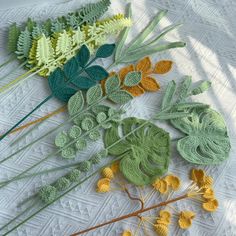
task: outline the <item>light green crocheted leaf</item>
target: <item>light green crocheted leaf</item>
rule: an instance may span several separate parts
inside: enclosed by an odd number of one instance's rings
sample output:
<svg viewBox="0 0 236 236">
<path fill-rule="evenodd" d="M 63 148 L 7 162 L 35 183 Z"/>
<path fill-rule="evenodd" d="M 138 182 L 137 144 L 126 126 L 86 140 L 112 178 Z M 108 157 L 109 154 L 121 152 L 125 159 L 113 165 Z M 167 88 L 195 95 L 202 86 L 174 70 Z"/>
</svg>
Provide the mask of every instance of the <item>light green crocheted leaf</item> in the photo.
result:
<svg viewBox="0 0 236 236">
<path fill-rule="evenodd" d="M 230 141 L 228 136 L 225 122 L 221 114 L 212 109 L 204 109 L 194 108 L 191 113 L 191 117 L 187 117 L 178 119 L 171 120 L 171 124 L 178 129 L 187 135 L 187 136 L 183 138 L 178 141 L 177 148 L 181 156 L 186 160 L 192 163 L 204 165 L 208 165 L 219 164 L 223 161 L 229 157 L 230 145 Z"/>
<path fill-rule="evenodd" d="M 81 151 L 85 149 L 87 147 L 87 143 L 85 139 L 81 138 L 79 138 L 76 143 L 75 145 L 77 149 L 77 150 Z"/>
<path fill-rule="evenodd" d="M 78 126 L 81 127 L 82 123 L 82 122 L 85 118 L 89 118 L 93 120 L 94 123 L 96 123 L 96 118 L 94 114 L 90 112 L 85 112 L 75 118 L 74 120 L 73 118 L 73 122 Z"/>
<path fill-rule="evenodd" d="M 89 137 L 92 141 L 96 141 L 100 139 L 101 135 L 99 131 L 100 130 L 94 130 L 89 133 Z"/>
<path fill-rule="evenodd" d="M 129 72 L 125 77 L 124 81 L 124 85 L 130 87 L 131 87 L 135 86 L 139 84 L 142 78 L 142 76 L 141 72 Z"/>
<path fill-rule="evenodd" d="M 88 131 L 92 129 L 95 125 L 94 119 L 93 119 L 89 117 L 85 117 L 82 121 L 81 123 L 81 127 L 84 131 Z"/>
<path fill-rule="evenodd" d="M 83 44 L 85 40 L 85 36 L 86 37 L 84 30 L 83 32 L 79 27 L 77 30 L 73 31 L 72 40 L 72 42 L 73 46 L 77 45 L 79 46 Z"/>
<path fill-rule="evenodd" d="M 106 80 L 105 84 L 105 88 L 106 94 L 109 94 L 117 90 L 118 88 L 119 90 L 120 84 L 120 80 L 118 76 L 119 75 L 115 75 L 110 77 Z"/>
<path fill-rule="evenodd" d="M 16 23 L 14 23 L 9 27 L 8 38 L 8 45 L 7 43 L 8 51 L 11 52 L 15 52 L 17 49 L 17 42 L 21 32 L 20 28 L 18 27 Z"/>
<path fill-rule="evenodd" d="M 70 116 L 72 116 L 81 111 L 84 107 L 84 99 L 83 95 L 81 91 L 79 91 L 71 97 L 68 102 L 68 111 Z"/>
<path fill-rule="evenodd" d="M 89 88 L 86 94 L 86 100 L 88 104 L 89 105 L 90 105 L 96 102 L 102 98 L 103 94 L 102 89 L 100 84 L 98 84 L 94 86 L 90 88 Z"/>
<path fill-rule="evenodd" d="M 189 94 L 189 92 L 192 82 L 191 76 L 185 76 L 179 87 L 178 100 L 176 100 L 180 102 L 183 101 Z"/>
<path fill-rule="evenodd" d="M 103 105 L 97 105 L 91 108 L 91 110 L 96 114 L 101 113 L 99 112 L 104 112 L 106 114 L 110 108 L 109 106 Z"/>
<path fill-rule="evenodd" d="M 166 108 L 167 106 L 171 105 L 172 102 L 175 94 L 176 89 L 176 85 L 175 80 L 174 82 L 173 80 L 169 82 L 165 91 L 165 92 L 162 102 L 162 109 Z"/>
<path fill-rule="evenodd" d="M 17 58 L 20 59 L 27 59 L 29 54 L 30 49 L 31 49 L 32 42 L 31 33 L 26 29 L 20 33 L 17 43 L 17 52 L 16 50 Z"/>
<path fill-rule="evenodd" d="M 70 140 L 70 139 L 65 131 L 63 131 L 58 134 L 57 135 L 55 139 L 55 145 L 58 147 L 64 147 Z"/>
<path fill-rule="evenodd" d="M 139 186 L 146 185 L 152 183 L 155 178 L 164 174 L 168 169 L 170 154 L 170 138 L 168 133 L 162 129 L 153 124 L 148 121 L 135 118 L 125 118 L 120 124 L 114 123 L 111 128 L 106 131 L 104 137 L 104 143 L 108 150 L 109 154 L 116 156 L 122 156 L 120 163 L 120 169 L 123 174 L 127 180 L 134 184 Z M 111 148 L 109 146 L 121 139 L 124 136 L 130 133 L 130 132 L 134 132 Z M 140 129 L 133 130 L 138 127 Z M 119 131 L 121 128 L 122 132 Z"/>
<path fill-rule="evenodd" d="M 52 22 L 51 31 L 53 33 L 58 33 L 64 30 L 65 29 L 65 25 L 62 21 L 61 23 L 58 19 Z"/>
<path fill-rule="evenodd" d="M 70 128 L 69 132 L 69 136 L 74 139 L 77 139 L 82 133 L 82 129 L 78 126 L 74 125 Z"/>
<path fill-rule="evenodd" d="M 100 123 L 104 122 L 107 118 L 107 117 L 106 113 L 102 112 L 99 112 L 96 117 L 97 122 Z"/>
<path fill-rule="evenodd" d="M 209 81 L 204 81 L 200 83 L 200 85 L 193 89 L 191 92 L 192 95 L 197 95 L 202 93 L 208 90 L 211 86 L 211 82 Z"/>
<path fill-rule="evenodd" d="M 63 158 L 67 159 L 71 159 L 75 158 L 76 154 L 76 152 L 75 148 L 74 148 L 70 146 L 71 147 L 67 147 L 62 150 L 61 154 Z"/>
<path fill-rule="evenodd" d="M 133 99 L 133 98 L 132 94 L 131 94 L 125 90 L 120 90 L 116 92 L 111 93 L 113 94 L 108 95 L 108 99 L 109 99 L 115 103 L 120 104 L 124 104 L 128 102 Z"/>
</svg>

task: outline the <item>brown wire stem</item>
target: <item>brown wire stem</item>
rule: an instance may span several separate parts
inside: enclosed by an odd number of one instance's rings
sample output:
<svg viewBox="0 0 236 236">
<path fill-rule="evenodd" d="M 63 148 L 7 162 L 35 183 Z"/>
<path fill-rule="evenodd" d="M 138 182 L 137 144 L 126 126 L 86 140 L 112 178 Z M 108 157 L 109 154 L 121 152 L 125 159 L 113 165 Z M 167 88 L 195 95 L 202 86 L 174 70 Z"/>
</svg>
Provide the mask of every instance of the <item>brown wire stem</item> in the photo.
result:
<svg viewBox="0 0 236 236">
<path fill-rule="evenodd" d="M 171 199 L 149 207 L 141 209 L 129 214 L 121 216 L 101 224 L 99 224 L 90 228 L 77 232 L 71 235 L 72 236 L 83 235 L 81 234 L 87 233 L 93 230 L 103 227 L 107 225 L 112 224 L 116 222 L 121 221 L 128 218 L 134 217 L 138 217 L 139 215 L 140 214 L 151 210 L 160 207 L 165 206 L 169 204 L 189 197 L 187 196 L 189 195 L 185 194 L 184 195 Z M 136 198 L 135 200 L 137 200 Z"/>
</svg>

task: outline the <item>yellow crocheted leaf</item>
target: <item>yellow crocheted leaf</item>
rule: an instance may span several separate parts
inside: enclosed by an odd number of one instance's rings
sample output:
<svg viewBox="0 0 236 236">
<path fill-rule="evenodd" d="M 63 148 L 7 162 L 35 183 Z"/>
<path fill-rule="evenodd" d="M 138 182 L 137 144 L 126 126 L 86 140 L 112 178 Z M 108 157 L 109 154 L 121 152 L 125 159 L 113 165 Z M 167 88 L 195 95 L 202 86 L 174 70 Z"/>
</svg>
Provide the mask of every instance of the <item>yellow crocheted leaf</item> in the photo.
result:
<svg viewBox="0 0 236 236">
<path fill-rule="evenodd" d="M 209 212 L 213 212 L 216 211 L 219 205 L 217 199 L 211 199 L 202 204 L 203 209 Z"/>
<path fill-rule="evenodd" d="M 146 77 L 142 78 L 141 83 L 141 87 L 146 91 L 154 92 L 159 90 L 160 88 L 159 82 L 158 84 L 155 79 L 149 76 Z"/>
<path fill-rule="evenodd" d="M 150 58 L 151 57 L 146 57 L 142 59 L 137 63 L 136 67 L 136 71 L 141 71 L 143 75 L 144 78 L 146 74 L 150 74 L 152 71 L 152 64 Z"/>
<path fill-rule="evenodd" d="M 140 96 L 144 94 L 145 92 L 145 91 L 142 87 L 138 86 L 129 87 L 125 86 L 122 88 L 127 91 L 134 96 Z"/>
<path fill-rule="evenodd" d="M 122 68 L 119 72 L 119 77 L 122 83 L 124 80 L 126 75 L 130 72 L 134 71 L 135 69 L 134 65 L 130 64 L 132 65 L 128 65 L 128 66 Z"/>
<path fill-rule="evenodd" d="M 157 62 L 154 68 L 153 72 L 157 74 L 164 74 L 170 71 L 172 67 L 173 62 L 169 60 L 164 60 Z"/>
<path fill-rule="evenodd" d="M 79 27 L 77 30 L 73 31 L 72 40 L 72 45 L 74 46 L 78 45 L 82 45 L 84 42 L 86 37 L 85 32 L 83 32 Z"/>
<path fill-rule="evenodd" d="M 120 162 L 118 161 L 117 161 L 113 163 L 110 167 L 114 174 L 117 174 L 115 173 L 119 172 L 119 166 Z"/>
</svg>

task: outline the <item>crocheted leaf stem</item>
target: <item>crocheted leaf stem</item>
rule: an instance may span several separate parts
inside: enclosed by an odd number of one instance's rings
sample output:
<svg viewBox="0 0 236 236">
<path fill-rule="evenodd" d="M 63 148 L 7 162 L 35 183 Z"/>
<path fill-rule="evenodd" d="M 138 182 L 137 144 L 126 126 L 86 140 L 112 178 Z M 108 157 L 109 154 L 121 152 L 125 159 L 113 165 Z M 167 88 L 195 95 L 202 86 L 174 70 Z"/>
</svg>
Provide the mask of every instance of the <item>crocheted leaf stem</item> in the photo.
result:
<svg viewBox="0 0 236 236">
<path fill-rule="evenodd" d="M 62 101 L 67 102 L 72 95 L 77 91 L 75 88 L 79 88 L 83 87 L 85 89 L 95 84 L 96 82 L 106 78 L 108 74 L 106 70 L 100 66 L 96 65 L 97 66 L 89 66 L 101 56 L 96 54 L 93 59 L 88 62 L 90 56 L 88 48 L 84 45 L 83 45 L 77 55 L 71 59 L 64 65 L 63 70 L 58 68 L 49 76 L 48 81 L 50 89 L 52 93 L 30 112 L 4 134 L 0 137 L 0 141 L 6 137 L 9 133 L 26 119 L 35 111 L 41 107 L 45 103 L 52 98 L 55 97 Z M 89 71 L 95 67 L 97 72 L 98 76 L 94 78 Z M 107 47 L 112 47 L 114 51 L 115 45 L 113 44 L 111 45 L 104 45 L 100 47 L 100 50 L 106 50 Z M 87 54 L 87 58 L 80 57 L 80 54 L 83 55 L 86 53 Z M 81 75 L 84 71 L 86 73 L 86 77 L 81 77 Z M 88 86 L 88 81 L 91 81 Z M 81 80 L 83 81 L 81 84 Z M 85 88 L 84 83 L 86 86 Z M 83 66 L 80 65 L 83 64 Z"/>
<path fill-rule="evenodd" d="M 138 36 L 125 47 L 125 42 L 129 32 L 129 28 L 128 27 L 122 31 L 120 35 L 120 39 L 116 49 L 115 56 L 114 65 L 121 63 L 127 63 L 138 60 L 138 59 L 151 54 L 162 51 L 167 50 L 173 48 L 182 47 L 186 46 L 184 42 L 176 42 L 164 44 L 160 44 L 159 42 L 166 34 L 180 26 L 180 25 L 171 26 L 166 29 L 159 35 L 155 39 L 146 41 L 147 37 L 151 34 L 162 18 L 167 14 L 167 10 L 160 11 Z M 130 5 L 128 11 L 128 16 L 131 17 L 132 13 Z"/>
</svg>

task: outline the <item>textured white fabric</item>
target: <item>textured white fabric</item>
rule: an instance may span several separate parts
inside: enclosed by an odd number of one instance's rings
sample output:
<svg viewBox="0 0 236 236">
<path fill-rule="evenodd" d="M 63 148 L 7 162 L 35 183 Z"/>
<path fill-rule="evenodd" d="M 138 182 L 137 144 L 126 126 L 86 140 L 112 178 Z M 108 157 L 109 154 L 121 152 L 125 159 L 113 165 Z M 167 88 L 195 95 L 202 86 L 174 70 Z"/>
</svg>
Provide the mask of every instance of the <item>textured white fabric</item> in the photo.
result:
<svg viewBox="0 0 236 236">
<path fill-rule="evenodd" d="M 213 176 L 215 181 L 214 185 L 217 198 L 220 204 L 219 210 L 212 214 L 207 213 L 202 210 L 199 203 L 194 201 L 181 201 L 174 205 L 177 210 L 192 210 L 198 214 L 193 222 L 193 226 L 188 230 L 184 231 L 177 227 L 177 217 L 174 218 L 170 231 L 170 235 L 212 236 L 231 236 L 236 235 L 236 170 L 235 147 L 236 85 L 235 81 L 236 71 L 236 48 L 235 44 L 236 28 L 236 2 L 232 0 L 132 0 L 134 24 L 131 36 L 137 34 L 159 9 L 169 9 L 168 16 L 161 23 L 161 28 L 173 23 L 183 23 L 183 26 L 168 36 L 169 41 L 181 40 L 187 42 L 187 47 L 183 49 L 178 49 L 152 56 L 153 61 L 161 59 L 172 59 L 175 63 L 173 71 L 165 76 L 158 76 L 158 80 L 163 87 L 172 79 L 178 80 L 185 74 L 192 75 L 195 82 L 204 79 L 211 80 L 213 85 L 209 92 L 194 99 L 210 104 L 224 115 L 228 126 L 232 145 L 232 149 L 229 160 L 219 166 L 205 167 L 206 172 Z M 66 235 L 129 212 L 138 208 L 138 204 L 130 202 L 124 193 L 114 192 L 104 195 L 95 193 L 95 183 L 99 176 L 96 176 L 36 216 L 10 235 L 45 236 L 53 235 L 58 236 Z M 0 94 L 0 128 L 1 132 L 9 128 L 50 93 L 45 79 L 34 77 L 4 94 Z M 0 10 L 0 63 L 6 58 L 7 28 L 13 21 L 22 22 L 29 17 L 39 20 L 64 14 L 88 2 L 87 0 L 73 0 L 65 3 L 57 4 L 49 0 L 41 5 L 18 7 Z M 42 185 L 52 181 L 61 174 L 49 174 L 41 177 L 37 177 L 11 184 L 5 188 L 0 190 L 0 225 L 5 224 L 17 214 L 17 204 L 32 194 Z M 54 149 L 53 141 L 54 135 L 52 135 L 40 143 L 21 153 L 0 166 L 0 180 L 6 179 L 19 173 L 36 162 Z M 155 94 L 147 94 L 134 100 L 126 106 L 128 115 L 147 118 L 158 111 L 163 90 Z M 49 127 L 53 127 L 63 121 L 64 115 L 58 115 L 50 119 L 34 130 L 33 134 L 26 137 L 14 147 L 10 148 L 9 143 L 24 133 L 22 132 L 11 136 L 0 143 L 0 160 L 40 134 L 47 131 Z M 123 229 L 137 229 L 137 219 L 130 219 L 100 229 L 86 235 L 103 236 L 120 235 Z M 175 145 L 173 145 L 172 159 L 169 171 L 181 176 L 185 187 L 188 183 L 188 172 L 193 166 L 182 159 L 176 151 Z M 58 107 L 59 102 L 55 99 L 50 101 L 38 110 L 29 120 L 40 117 Z M 112 0 L 111 10 L 108 14 L 123 12 L 127 1 L 123 0 L 118 1 Z M 55 156 L 35 170 L 41 170 L 47 167 L 56 167 L 66 162 Z M 81 153 L 77 159 L 85 158 L 97 150 L 99 145 L 91 145 L 88 151 Z M 0 73 L 1 77 L 16 66 L 17 61 L 1 69 Z M 24 72 L 18 69 L 13 75 L 6 79 L 0 81 L 1 86 Z M 145 204 L 150 205 L 162 200 L 156 195 Z M 180 134 L 171 129 L 165 124 L 158 124 L 170 129 L 173 139 Z M 147 224 L 149 235 L 155 235 L 150 224 Z M 131 192 L 137 196 L 137 191 L 131 187 Z M 143 192 L 148 193 L 151 188 L 144 188 Z M 152 215 L 157 215 L 156 211 L 152 211 Z M 143 230 L 138 235 L 144 235 Z M 109 64 L 106 60 L 105 64 Z"/>
</svg>

